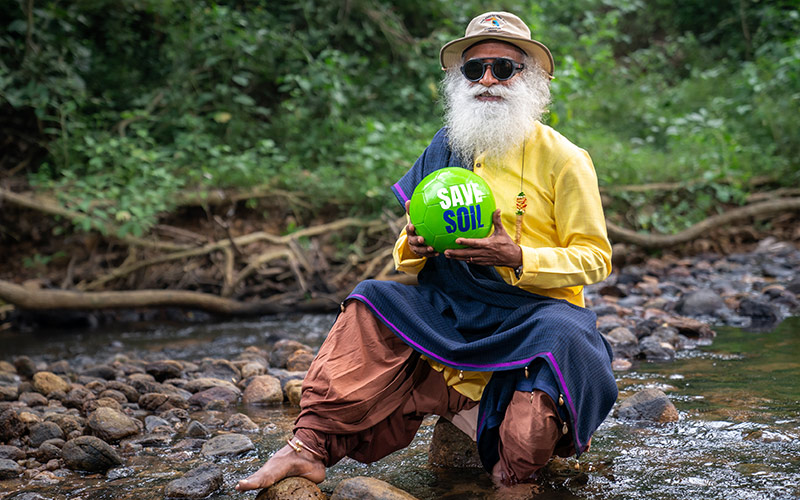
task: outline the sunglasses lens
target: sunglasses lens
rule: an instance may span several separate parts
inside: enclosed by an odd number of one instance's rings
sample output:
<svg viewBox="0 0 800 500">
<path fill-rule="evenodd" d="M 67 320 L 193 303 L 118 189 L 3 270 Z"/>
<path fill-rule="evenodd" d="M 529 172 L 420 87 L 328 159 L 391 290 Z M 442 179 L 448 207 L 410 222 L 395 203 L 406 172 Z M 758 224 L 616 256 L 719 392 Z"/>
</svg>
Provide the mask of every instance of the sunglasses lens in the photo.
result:
<svg viewBox="0 0 800 500">
<path fill-rule="evenodd" d="M 493 62 L 492 68 L 494 76 L 499 80 L 506 80 L 512 76 L 514 69 L 512 61 L 505 59 L 498 59 Z"/>
<path fill-rule="evenodd" d="M 476 60 L 466 62 L 463 66 L 463 73 L 466 78 L 471 81 L 476 81 L 480 80 L 483 75 L 484 68 L 481 62 Z"/>
</svg>

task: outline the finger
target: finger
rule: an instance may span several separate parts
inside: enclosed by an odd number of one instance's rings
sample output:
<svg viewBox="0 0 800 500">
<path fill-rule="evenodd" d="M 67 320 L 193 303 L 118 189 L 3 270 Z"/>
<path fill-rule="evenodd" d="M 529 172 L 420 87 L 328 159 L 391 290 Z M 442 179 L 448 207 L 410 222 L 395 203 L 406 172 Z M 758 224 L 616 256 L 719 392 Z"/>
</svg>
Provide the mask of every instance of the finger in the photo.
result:
<svg viewBox="0 0 800 500">
<path fill-rule="evenodd" d="M 410 200 L 406 200 L 405 204 L 405 208 L 406 214 L 409 214 Z"/>
<path fill-rule="evenodd" d="M 506 230 L 502 223 L 501 211 L 502 210 L 498 209 L 493 213 L 492 218 L 494 229 L 494 234 L 507 234 Z"/>
</svg>

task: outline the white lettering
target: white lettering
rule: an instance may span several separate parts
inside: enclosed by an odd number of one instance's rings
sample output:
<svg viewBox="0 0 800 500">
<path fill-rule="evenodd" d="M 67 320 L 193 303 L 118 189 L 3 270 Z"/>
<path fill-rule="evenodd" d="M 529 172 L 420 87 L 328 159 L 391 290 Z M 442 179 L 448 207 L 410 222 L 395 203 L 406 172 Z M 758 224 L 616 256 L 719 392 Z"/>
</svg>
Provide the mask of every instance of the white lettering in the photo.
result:
<svg viewBox="0 0 800 500">
<path fill-rule="evenodd" d="M 452 202 L 452 206 L 454 207 L 465 204 L 461 194 L 459 190 L 459 185 L 455 185 L 450 187 L 450 195 Z"/>
<path fill-rule="evenodd" d="M 460 185 L 459 186 L 464 196 L 466 206 L 467 205 L 473 205 L 473 183 L 468 183 Z"/>
<path fill-rule="evenodd" d="M 475 199 L 475 203 L 480 203 L 486 195 L 481 188 L 481 186 L 476 183 L 469 183 L 471 184 Z"/>
<path fill-rule="evenodd" d="M 437 191 L 437 197 L 442 201 L 439 203 L 441 208 L 445 210 L 451 207 L 451 201 L 447 194 L 447 188 L 442 188 Z"/>
</svg>

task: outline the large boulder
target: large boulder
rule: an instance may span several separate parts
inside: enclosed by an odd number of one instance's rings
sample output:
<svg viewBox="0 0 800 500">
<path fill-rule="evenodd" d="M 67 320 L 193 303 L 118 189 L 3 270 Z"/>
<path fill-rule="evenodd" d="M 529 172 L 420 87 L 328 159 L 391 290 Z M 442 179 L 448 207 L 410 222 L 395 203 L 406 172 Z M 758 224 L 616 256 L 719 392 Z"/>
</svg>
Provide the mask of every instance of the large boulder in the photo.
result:
<svg viewBox="0 0 800 500">
<path fill-rule="evenodd" d="M 91 472 L 104 472 L 111 468 L 122 464 L 122 460 L 115 450 L 105 442 L 94 436 L 81 436 L 66 442 L 62 449 L 62 457 L 65 463 L 66 467 L 70 469 Z"/>
<path fill-rule="evenodd" d="M 199 499 L 204 498 L 219 489 L 223 482 L 223 473 L 221 469 L 215 465 L 211 464 L 206 464 L 189 471 L 181 478 L 171 481 L 165 488 L 165 498 L 172 499 Z"/>
</svg>

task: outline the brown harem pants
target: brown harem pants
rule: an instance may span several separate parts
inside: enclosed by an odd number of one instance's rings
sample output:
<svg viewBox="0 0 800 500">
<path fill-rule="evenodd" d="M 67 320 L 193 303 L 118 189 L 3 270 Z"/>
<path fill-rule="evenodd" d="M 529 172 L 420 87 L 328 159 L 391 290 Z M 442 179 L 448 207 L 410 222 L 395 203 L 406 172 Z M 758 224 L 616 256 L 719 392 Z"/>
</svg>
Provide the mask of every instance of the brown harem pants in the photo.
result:
<svg viewBox="0 0 800 500">
<path fill-rule="evenodd" d="M 302 387 L 301 412 L 296 421 L 294 432 L 298 438 L 323 457 L 326 466 L 330 466 L 347 456 L 364 463 L 370 463 L 409 445 L 426 415 L 434 414 L 450 418 L 459 411 L 471 408 L 478 404 L 446 385 L 444 377 L 377 319 L 361 301 L 349 302 L 338 318 L 308 371 Z M 562 433 L 562 421 L 551 398 L 543 392 L 525 393 L 517 391 L 512 399 L 500 428 L 500 471 L 506 482 L 512 483 L 530 478 L 555 454 L 568 457 L 574 453 L 570 435 Z"/>
</svg>

